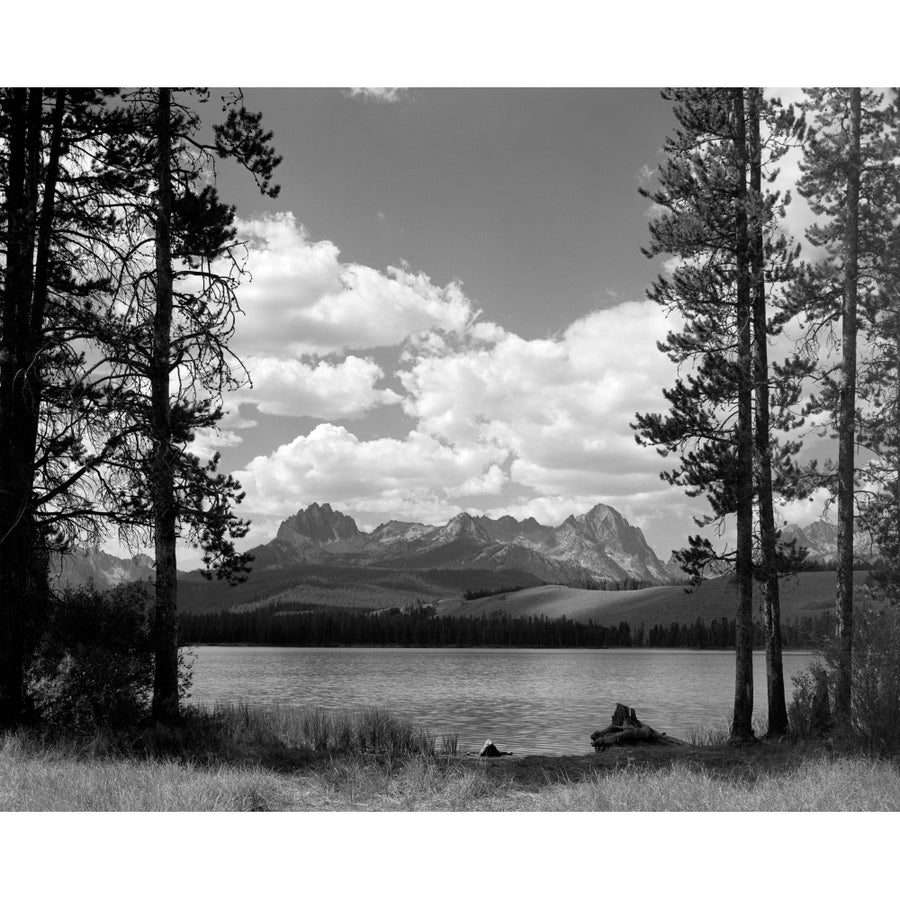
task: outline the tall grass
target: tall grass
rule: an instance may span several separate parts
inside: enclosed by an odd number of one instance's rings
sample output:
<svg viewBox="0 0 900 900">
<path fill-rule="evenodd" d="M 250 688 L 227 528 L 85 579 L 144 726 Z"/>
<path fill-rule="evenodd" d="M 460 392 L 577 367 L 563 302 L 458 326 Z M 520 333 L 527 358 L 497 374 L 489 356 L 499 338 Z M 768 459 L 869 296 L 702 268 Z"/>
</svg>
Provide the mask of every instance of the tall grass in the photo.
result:
<svg viewBox="0 0 900 900">
<path fill-rule="evenodd" d="M 300 709 L 278 706 L 264 708 L 241 704 L 216 704 L 211 711 L 201 708 L 194 714 L 207 720 L 233 744 L 245 745 L 278 743 L 291 750 L 342 755 L 373 754 L 394 757 L 421 755 L 433 756 L 436 752 L 436 737 L 407 719 L 378 708 L 366 708 L 349 712 L 337 712 L 321 709 Z M 440 753 L 455 753 L 456 741 L 445 734 L 442 738 Z"/>
<path fill-rule="evenodd" d="M 700 747 L 709 747 L 725 745 L 729 742 L 731 731 L 731 722 L 726 719 L 711 726 L 703 727 L 690 727 L 687 733 L 687 743 Z M 759 737 L 765 734 L 768 726 L 766 716 L 757 714 L 753 721 L 754 734 Z"/>
<path fill-rule="evenodd" d="M 695 810 L 900 810 L 900 772 L 896 761 L 833 757 L 820 751 L 787 749 L 776 767 L 739 749 L 697 751 L 695 760 L 680 754 L 676 761 L 620 766 L 579 766 L 542 770 L 534 760 L 519 773 L 515 761 L 471 759 L 434 754 L 434 740 L 398 718 L 378 710 L 344 714 L 230 706 L 188 719 L 177 740 L 167 731 L 150 731 L 141 745 L 103 735 L 76 741 L 25 732 L 0 737 L 0 810 L 434 810 L 438 811 Z"/>
<path fill-rule="evenodd" d="M 290 779 L 256 766 L 215 765 L 211 767 L 165 759 L 129 758 L 84 755 L 84 747 L 61 743 L 51 744 L 14 734 L 0 739 L 0 811 L 252 811 L 290 808 L 295 799 L 294 786 Z"/>
</svg>

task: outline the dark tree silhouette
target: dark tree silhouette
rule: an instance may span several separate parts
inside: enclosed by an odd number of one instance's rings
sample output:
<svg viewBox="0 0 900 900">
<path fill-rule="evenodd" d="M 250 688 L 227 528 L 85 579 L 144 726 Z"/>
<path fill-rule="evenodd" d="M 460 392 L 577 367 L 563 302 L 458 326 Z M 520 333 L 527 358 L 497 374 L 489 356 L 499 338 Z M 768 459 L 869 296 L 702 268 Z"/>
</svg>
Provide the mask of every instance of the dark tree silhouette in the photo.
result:
<svg viewBox="0 0 900 900">
<path fill-rule="evenodd" d="M 188 449 L 199 429 L 214 429 L 222 416 L 222 394 L 246 380 L 246 372 L 228 347 L 238 309 L 235 291 L 242 273 L 241 247 L 235 240 L 234 209 L 220 201 L 212 183 L 215 157 L 235 159 L 249 170 L 264 193 L 274 197 L 279 189 L 270 182 L 278 160 L 270 146 L 271 134 L 261 130 L 260 116 L 244 109 L 240 94 L 224 98 L 225 120 L 213 128 L 213 142 L 203 143 L 198 107 L 208 99 L 207 92 L 161 89 L 137 91 L 125 97 L 133 141 L 122 149 L 121 165 L 138 174 L 131 195 L 123 201 L 123 240 L 116 260 L 121 270 L 117 311 L 104 335 L 114 376 L 123 393 L 118 429 L 131 431 L 108 468 L 108 496 L 124 496 L 119 520 L 126 530 L 143 529 L 152 533 L 156 568 L 154 639 L 156 665 L 152 713 L 159 722 L 178 719 L 177 587 L 176 544 L 181 536 L 203 550 L 206 572 L 236 582 L 248 571 L 249 556 L 235 550 L 235 541 L 246 533 L 248 525 L 232 511 L 243 497 L 235 479 L 217 472 L 218 456 L 205 463 Z"/>
<path fill-rule="evenodd" d="M 28 653 L 29 631 L 37 627 L 41 603 L 46 601 L 48 549 L 64 545 L 75 529 L 94 526 L 100 517 L 83 482 L 110 452 L 99 423 L 111 402 L 111 393 L 86 361 L 85 343 L 96 330 L 98 307 L 106 282 L 98 262 L 99 247 L 109 234 L 105 195 L 120 178 L 107 156 L 104 138 L 116 127 L 116 117 L 103 105 L 113 90 L 12 88 L 0 91 L 0 236 L 3 244 L 0 331 L 0 725 L 17 724 L 25 712 L 24 669 Z"/>
</svg>

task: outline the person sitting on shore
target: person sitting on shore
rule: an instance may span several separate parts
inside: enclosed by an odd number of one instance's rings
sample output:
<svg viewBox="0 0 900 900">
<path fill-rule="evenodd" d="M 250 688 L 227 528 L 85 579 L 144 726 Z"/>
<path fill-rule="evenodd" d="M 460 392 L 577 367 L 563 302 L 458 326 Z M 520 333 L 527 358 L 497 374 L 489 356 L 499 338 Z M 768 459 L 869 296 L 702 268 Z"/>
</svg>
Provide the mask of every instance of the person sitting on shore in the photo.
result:
<svg viewBox="0 0 900 900">
<path fill-rule="evenodd" d="M 494 744 L 492 740 L 488 739 L 483 746 L 479 754 L 482 757 L 496 757 L 508 755 L 513 755 L 512 751 L 500 751 Z"/>
</svg>

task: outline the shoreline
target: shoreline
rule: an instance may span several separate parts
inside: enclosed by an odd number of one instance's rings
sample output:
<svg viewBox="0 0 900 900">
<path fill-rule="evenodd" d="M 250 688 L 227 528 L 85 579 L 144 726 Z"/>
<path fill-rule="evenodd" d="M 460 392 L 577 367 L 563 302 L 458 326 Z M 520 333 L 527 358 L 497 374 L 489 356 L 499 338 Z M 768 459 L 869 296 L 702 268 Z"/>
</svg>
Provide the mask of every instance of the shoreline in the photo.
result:
<svg viewBox="0 0 900 900">
<path fill-rule="evenodd" d="M 634 745 L 594 752 L 483 758 L 416 748 L 402 721 L 386 713 L 380 722 L 403 743 L 367 750 L 314 750 L 298 729 L 299 721 L 258 713 L 250 718 L 236 706 L 216 716 L 188 716 L 178 729 L 148 726 L 136 732 L 71 735 L 22 731 L 0 736 L 0 811 L 472 811 L 900 811 L 900 761 L 838 751 L 830 742 L 757 741 L 751 744 Z M 368 727 L 360 721 L 358 735 Z"/>
<path fill-rule="evenodd" d="M 382 644 L 353 643 L 349 644 L 297 644 L 241 642 L 194 642 L 182 645 L 182 650 L 198 647 L 249 648 L 261 648 L 291 650 L 368 649 L 413 650 L 490 650 L 494 651 L 539 650 L 551 650 L 563 652 L 594 652 L 599 651 L 663 653 L 675 651 L 684 651 L 694 653 L 734 653 L 734 647 L 695 648 L 691 647 L 624 647 L 620 646 L 590 647 L 519 646 L 482 644 L 470 645 Z M 820 648 L 811 647 L 793 647 L 782 650 L 782 655 L 815 653 Z M 765 648 L 753 648 L 753 653 L 765 653 Z"/>
</svg>

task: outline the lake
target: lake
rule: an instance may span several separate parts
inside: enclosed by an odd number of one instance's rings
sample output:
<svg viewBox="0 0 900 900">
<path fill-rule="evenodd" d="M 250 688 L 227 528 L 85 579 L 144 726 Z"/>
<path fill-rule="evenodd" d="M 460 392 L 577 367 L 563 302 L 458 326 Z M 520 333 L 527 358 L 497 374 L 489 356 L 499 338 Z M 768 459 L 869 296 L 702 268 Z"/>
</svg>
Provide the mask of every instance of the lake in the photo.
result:
<svg viewBox="0 0 900 900">
<path fill-rule="evenodd" d="M 292 648 L 197 646 L 191 702 L 208 705 L 218 701 L 342 710 L 376 705 L 407 716 L 434 733 L 457 732 L 460 752 L 480 749 L 486 738 L 514 753 L 590 753 L 589 733 L 608 724 L 617 701 L 635 707 L 641 720 L 656 729 L 687 740 L 690 731 L 729 723 L 734 691 L 734 653 L 730 651 L 699 651 L 668 649 L 553 650 L 546 649 Z M 755 715 L 766 713 L 764 654 L 754 653 Z M 789 701 L 792 690 L 791 675 L 809 665 L 810 652 L 784 653 L 785 682 Z"/>
</svg>

